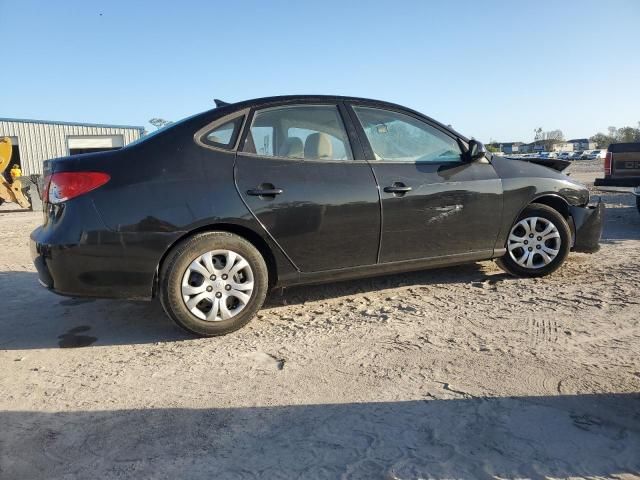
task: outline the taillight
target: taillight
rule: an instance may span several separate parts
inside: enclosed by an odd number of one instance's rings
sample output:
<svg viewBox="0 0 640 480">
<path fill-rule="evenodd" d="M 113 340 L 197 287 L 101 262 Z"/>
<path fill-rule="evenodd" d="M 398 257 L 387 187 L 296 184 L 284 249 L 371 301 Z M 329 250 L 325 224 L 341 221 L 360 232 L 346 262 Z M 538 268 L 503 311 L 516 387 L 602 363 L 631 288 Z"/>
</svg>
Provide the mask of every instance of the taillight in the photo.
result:
<svg viewBox="0 0 640 480">
<path fill-rule="evenodd" d="M 100 172 L 61 172 L 52 174 L 47 186 L 45 187 L 46 197 L 50 203 L 55 204 L 61 203 L 84 194 L 97 188 L 108 182 L 111 178 L 108 174 Z"/>
<path fill-rule="evenodd" d="M 610 176 L 612 172 L 612 152 L 607 152 L 604 161 L 604 172 L 605 176 Z"/>
<path fill-rule="evenodd" d="M 50 186 L 51 175 L 46 175 L 43 180 L 43 189 L 41 197 L 44 201 L 48 201 L 49 195 L 49 184 Z"/>
</svg>

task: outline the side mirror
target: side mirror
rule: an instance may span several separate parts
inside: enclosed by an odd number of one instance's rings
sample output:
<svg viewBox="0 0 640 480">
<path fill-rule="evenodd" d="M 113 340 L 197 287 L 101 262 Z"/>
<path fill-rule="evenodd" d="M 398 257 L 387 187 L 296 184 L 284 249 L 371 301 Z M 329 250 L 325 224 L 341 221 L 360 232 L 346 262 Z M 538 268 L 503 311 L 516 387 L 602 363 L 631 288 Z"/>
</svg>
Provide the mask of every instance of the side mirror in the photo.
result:
<svg viewBox="0 0 640 480">
<path fill-rule="evenodd" d="M 473 139 L 469 141 L 469 157 L 471 161 L 476 161 L 486 156 L 487 152 L 486 148 L 483 143 Z"/>
</svg>

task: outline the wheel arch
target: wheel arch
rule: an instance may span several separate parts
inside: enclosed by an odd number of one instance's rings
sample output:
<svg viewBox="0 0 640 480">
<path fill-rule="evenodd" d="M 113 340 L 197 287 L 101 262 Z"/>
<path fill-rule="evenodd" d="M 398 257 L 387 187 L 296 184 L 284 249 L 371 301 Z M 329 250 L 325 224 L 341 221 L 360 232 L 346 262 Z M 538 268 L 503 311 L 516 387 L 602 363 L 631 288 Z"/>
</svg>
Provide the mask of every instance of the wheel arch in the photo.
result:
<svg viewBox="0 0 640 480">
<path fill-rule="evenodd" d="M 519 212 L 518 217 L 524 209 L 533 203 L 543 204 L 557 211 L 568 221 L 570 217 L 570 213 L 569 204 L 564 198 L 559 195 L 555 194 L 542 194 L 542 195 L 535 197 Z"/>
<path fill-rule="evenodd" d="M 253 245 L 260 253 L 263 257 L 267 266 L 269 277 L 269 288 L 277 284 L 278 276 L 277 262 L 271 249 L 267 243 L 258 233 L 247 227 L 236 224 L 228 223 L 217 223 L 202 226 L 189 231 L 185 233 L 174 241 L 165 251 L 161 257 L 155 272 L 152 288 L 152 297 L 156 297 L 158 292 L 158 281 L 164 262 L 171 251 L 179 244 L 189 238 L 201 233 L 221 231 L 232 233 L 241 237 Z"/>
<path fill-rule="evenodd" d="M 517 218 L 521 215 L 525 208 L 535 203 L 545 205 L 555 210 L 562 215 L 568 224 L 571 235 L 571 245 L 575 244 L 575 225 L 571 214 L 570 205 L 565 198 L 557 194 L 547 193 L 535 197 L 519 211 Z"/>
</svg>

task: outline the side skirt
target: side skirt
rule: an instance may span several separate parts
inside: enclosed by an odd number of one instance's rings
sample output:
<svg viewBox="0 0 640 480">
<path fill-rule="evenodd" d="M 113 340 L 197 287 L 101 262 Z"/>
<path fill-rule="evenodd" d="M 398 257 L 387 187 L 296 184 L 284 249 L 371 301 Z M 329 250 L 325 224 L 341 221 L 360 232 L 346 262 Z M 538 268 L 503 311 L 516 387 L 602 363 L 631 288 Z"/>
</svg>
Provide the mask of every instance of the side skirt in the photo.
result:
<svg viewBox="0 0 640 480">
<path fill-rule="evenodd" d="M 286 287 L 295 285 L 328 283 L 337 281 L 369 277 L 434 268 L 463 264 L 478 261 L 489 260 L 496 257 L 493 250 L 484 250 L 445 256 L 370 265 L 308 273 L 301 272 L 297 278 L 292 278 L 280 281 L 275 287 Z"/>
</svg>

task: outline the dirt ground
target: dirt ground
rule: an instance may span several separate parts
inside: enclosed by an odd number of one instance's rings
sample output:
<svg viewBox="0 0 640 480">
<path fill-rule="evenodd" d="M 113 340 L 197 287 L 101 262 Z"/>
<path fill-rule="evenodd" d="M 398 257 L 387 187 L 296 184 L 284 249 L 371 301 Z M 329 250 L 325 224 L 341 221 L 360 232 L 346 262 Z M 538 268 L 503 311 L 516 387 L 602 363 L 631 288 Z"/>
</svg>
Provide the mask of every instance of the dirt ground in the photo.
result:
<svg viewBox="0 0 640 480">
<path fill-rule="evenodd" d="M 492 262 L 320 286 L 293 288 L 272 296 L 258 318 L 236 333 L 216 339 L 193 339 L 171 324 L 157 303 L 70 299 L 57 296 L 40 287 L 28 253 L 28 233 L 40 223 L 41 213 L 12 211 L 13 205 L 0 206 L 0 479 L 151 478 L 268 479 L 569 478 L 640 478 L 640 218 L 631 195 L 604 194 L 608 209 L 601 252 L 591 255 L 573 253 L 562 269 L 547 279 L 515 279 L 502 274 Z M 589 184 L 601 171 L 600 162 L 584 161 L 569 168 L 573 176 Z"/>
</svg>

